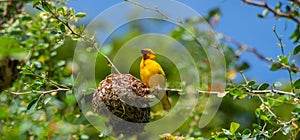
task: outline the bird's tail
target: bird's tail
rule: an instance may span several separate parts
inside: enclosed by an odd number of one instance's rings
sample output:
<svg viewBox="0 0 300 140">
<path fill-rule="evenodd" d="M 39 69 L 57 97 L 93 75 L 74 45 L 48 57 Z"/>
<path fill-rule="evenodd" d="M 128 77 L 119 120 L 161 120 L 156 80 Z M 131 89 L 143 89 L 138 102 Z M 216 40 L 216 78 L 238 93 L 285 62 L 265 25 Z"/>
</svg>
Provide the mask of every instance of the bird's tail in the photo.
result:
<svg viewBox="0 0 300 140">
<path fill-rule="evenodd" d="M 166 92 L 162 95 L 164 97 L 161 98 L 161 102 L 164 110 L 170 110 L 171 108 L 171 104 L 166 93 Z"/>
</svg>

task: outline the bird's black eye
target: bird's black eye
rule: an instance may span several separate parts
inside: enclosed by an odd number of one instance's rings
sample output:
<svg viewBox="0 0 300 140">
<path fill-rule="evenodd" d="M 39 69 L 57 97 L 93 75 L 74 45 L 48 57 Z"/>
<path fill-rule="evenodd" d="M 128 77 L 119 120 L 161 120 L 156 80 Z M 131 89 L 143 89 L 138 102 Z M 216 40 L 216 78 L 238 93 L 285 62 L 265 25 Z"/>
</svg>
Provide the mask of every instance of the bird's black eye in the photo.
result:
<svg viewBox="0 0 300 140">
<path fill-rule="evenodd" d="M 141 54 L 143 54 L 144 55 L 149 53 L 149 51 L 145 50 L 141 50 Z"/>
</svg>

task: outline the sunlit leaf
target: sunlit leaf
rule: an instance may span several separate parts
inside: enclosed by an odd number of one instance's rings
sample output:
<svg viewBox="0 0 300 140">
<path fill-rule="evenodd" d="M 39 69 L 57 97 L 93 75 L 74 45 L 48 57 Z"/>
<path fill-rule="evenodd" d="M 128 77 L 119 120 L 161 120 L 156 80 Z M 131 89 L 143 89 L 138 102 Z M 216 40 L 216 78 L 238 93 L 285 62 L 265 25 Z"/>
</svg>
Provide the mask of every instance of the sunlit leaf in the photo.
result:
<svg viewBox="0 0 300 140">
<path fill-rule="evenodd" d="M 239 96 L 243 94 L 244 93 L 240 90 L 236 89 L 235 90 L 231 90 L 230 93 L 231 95 L 235 96 Z"/>
<path fill-rule="evenodd" d="M 232 122 L 230 125 L 230 132 L 234 134 L 235 134 L 235 133 L 238 129 L 240 126 L 240 124 L 235 122 Z"/>
<path fill-rule="evenodd" d="M 34 74 L 32 72 L 26 69 L 20 72 L 25 75 L 29 74 L 27 75 L 32 74 Z"/>
<path fill-rule="evenodd" d="M 282 86 L 282 83 L 280 82 L 276 82 L 272 84 L 274 85 L 273 86 L 277 88 Z"/>
<path fill-rule="evenodd" d="M 79 18 L 83 18 L 86 17 L 86 13 L 81 12 L 77 12 L 79 13 L 76 13 L 75 17 Z"/>
<path fill-rule="evenodd" d="M 289 64 L 289 55 L 287 56 L 278 56 L 278 61 L 279 59 L 280 63 L 287 65 Z"/>
<path fill-rule="evenodd" d="M 45 105 L 48 104 L 52 97 L 49 97 L 45 99 L 44 102 Z"/>
<path fill-rule="evenodd" d="M 262 120 L 268 122 L 270 119 L 265 115 L 261 115 L 260 118 Z"/>
<path fill-rule="evenodd" d="M 33 7 L 36 7 L 40 2 L 40 0 L 33 0 Z"/>
</svg>

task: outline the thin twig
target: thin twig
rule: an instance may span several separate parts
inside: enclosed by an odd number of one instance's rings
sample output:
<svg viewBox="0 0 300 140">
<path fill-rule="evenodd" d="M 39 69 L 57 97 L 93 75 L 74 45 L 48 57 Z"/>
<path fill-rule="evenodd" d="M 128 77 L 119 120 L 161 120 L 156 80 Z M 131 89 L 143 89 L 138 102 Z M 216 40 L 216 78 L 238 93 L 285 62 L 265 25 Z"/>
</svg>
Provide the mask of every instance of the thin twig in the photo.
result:
<svg viewBox="0 0 300 140">
<path fill-rule="evenodd" d="M 233 44 L 237 46 L 238 47 L 238 51 L 236 52 L 236 56 L 239 57 L 242 53 L 243 52 L 245 51 L 253 54 L 260 59 L 273 65 L 275 64 L 282 69 L 290 70 L 291 71 L 300 72 L 300 70 L 298 66 L 293 66 L 293 67 L 285 65 L 282 64 L 275 61 L 271 59 L 266 57 L 255 49 L 250 47 L 245 44 L 243 44 L 232 38 L 225 35 L 221 34 L 221 40 L 232 43 Z"/>
<path fill-rule="evenodd" d="M 248 81 L 245 76 L 243 71 L 240 71 L 240 73 L 246 84 L 248 84 Z"/>
<path fill-rule="evenodd" d="M 110 59 L 107 57 L 109 56 L 107 56 L 100 51 L 98 49 L 98 51 L 106 60 L 115 71 L 119 74 L 122 74 L 120 72 Z"/>
<path fill-rule="evenodd" d="M 46 4 L 43 0 L 41 4 L 46 7 L 47 7 L 51 15 L 57 20 L 66 26 L 71 32 L 71 34 L 73 34 L 79 37 L 81 37 L 81 35 L 76 33 L 69 25 L 68 22 L 65 22 L 58 17 L 50 8 L 47 3 Z"/>
<path fill-rule="evenodd" d="M 272 137 L 283 129 L 284 128 L 280 127 L 278 129 L 273 132 L 271 137 Z"/>
<path fill-rule="evenodd" d="M 130 3 L 134 5 L 144 9 L 147 10 L 151 11 L 155 13 L 156 13 L 162 17 L 162 18 L 167 19 L 176 23 L 177 23 L 188 32 L 191 36 L 196 42 L 199 46 L 203 46 L 202 45 L 196 35 L 195 35 L 189 30 L 188 29 L 183 23 L 183 21 L 178 18 L 172 18 L 168 16 L 168 15 L 164 13 L 156 7 L 154 8 L 147 7 L 137 2 L 129 0 L 123 0 Z M 219 49 L 218 47 L 217 49 Z"/>
<path fill-rule="evenodd" d="M 27 75 L 31 75 L 39 78 L 45 79 L 51 84 L 57 88 L 61 88 L 62 87 L 67 89 L 70 88 L 64 85 L 58 84 L 57 82 L 50 79 L 46 76 L 44 76 L 37 74 L 33 73 L 31 70 L 27 69 L 28 70 L 32 72 L 31 74 L 27 74 Z"/>
<path fill-rule="evenodd" d="M 285 126 L 290 124 L 297 120 L 297 118 L 293 118 L 289 121 L 285 122 L 279 119 L 279 117 L 269 108 L 267 103 L 264 101 L 260 95 L 257 95 L 257 96 L 260 100 L 263 105 L 264 105 L 263 108 L 265 108 L 276 120 L 278 125 L 279 123 L 280 127 L 271 134 L 273 135 L 269 137 L 272 137 L 277 133 L 281 131 L 284 127 Z M 263 130 L 265 127 L 264 125 Z"/>
<path fill-rule="evenodd" d="M 292 92 L 288 92 L 274 89 L 270 89 L 272 90 L 256 90 L 248 91 L 249 93 L 256 94 L 261 94 L 274 93 L 282 95 L 290 95 L 294 97 L 296 96 L 296 94 Z"/>
<path fill-rule="evenodd" d="M 178 18 L 174 19 L 176 18 L 172 18 L 168 16 L 157 8 L 158 7 L 154 8 L 147 7 L 137 2 L 129 0 L 123 0 L 130 3 L 134 5 L 144 9 L 147 10 L 152 11 L 160 15 L 161 16 L 165 19 L 172 20 L 170 21 L 176 22 L 182 24 L 183 22 Z"/>
<path fill-rule="evenodd" d="M 284 56 L 285 55 L 284 50 L 284 46 L 282 42 L 282 37 L 279 37 L 279 36 L 276 30 L 276 26 L 274 26 L 273 29 L 273 31 L 276 37 L 279 42 L 280 50 L 281 48 L 282 56 Z M 292 77 L 291 70 L 288 69 L 289 79 L 291 87 L 291 90 L 294 94 L 295 90 L 294 92 L 293 80 Z"/>
<path fill-rule="evenodd" d="M 33 93 L 42 94 L 46 94 L 55 92 L 64 91 L 69 91 L 72 89 L 66 88 L 59 88 L 57 89 L 45 91 L 41 91 L 33 90 L 25 92 L 16 92 L 5 90 L 5 92 L 11 93 L 17 95 L 32 94 Z"/>
<path fill-rule="evenodd" d="M 260 3 L 260 1 L 244 0 L 243 1 L 244 3 L 255 6 L 260 7 L 266 8 L 267 9 L 275 15 L 275 16 L 280 17 L 288 18 L 294 21 L 299 25 L 300 24 L 300 20 L 294 16 L 290 13 L 286 13 L 281 11 L 282 10 L 277 10 L 268 5 L 265 1 L 261 1 Z"/>
<path fill-rule="evenodd" d="M 277 31 L 276 30 L 276 26 L 274 26 L 273 29 L 273 31 L 276 37 L 279 42 L 279 46 L 281 50 L 282 55 L 284 56 L 285 55 L 284 50 L 284 46 L 282 42 L 282 37 L 278 35 Z"/>
<path fill-rule="evenodd" d="M 275 113 L 268 107 L 266 102 L 264 101 L 260 95 L 257 95 L 257 96 L 260 100 L 264 106 L 262 107 L 266 108 L 269 113 L 276 119 L 279 124 L 281 121 L 280 122 L 278 118 L 276 114 L 275 116 Z"/>
</svg>

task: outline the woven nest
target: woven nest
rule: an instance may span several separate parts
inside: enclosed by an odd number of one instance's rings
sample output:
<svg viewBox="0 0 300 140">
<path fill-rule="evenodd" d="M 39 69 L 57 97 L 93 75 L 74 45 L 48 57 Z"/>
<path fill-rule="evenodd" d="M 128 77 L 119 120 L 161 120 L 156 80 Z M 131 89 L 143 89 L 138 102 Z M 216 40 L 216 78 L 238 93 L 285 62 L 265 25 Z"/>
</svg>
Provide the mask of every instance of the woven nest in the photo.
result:
<svg viewBox="0 0 300 140">
<path fill-rule="evenodd" d="M 19 70 L 18 71 L 17 66 L 19 62 L 18 60 L 14 60 L 7 57 L 0 60 L 0 92 L 12 86 L 13 82 L 17 79 L 17 77 Z"/>
<path fill-rule="evenodd" d="M 94 92 L 92 101 L 95 111 L 101 115 L 106 117 L 110 119 L 109 123 L 106 125 L 110 125 L 115 136 L 120 134 L 127 135 L 133 135 L 141 133 L 144 129 L 145 124 L 150 121 L 150 109 L 148 101 L 146 95 L 150 93 L 146 89 L 145 91 L 146 87 L 140 80 L 129 74 L 109 74 L 105 79 L 101 81 L 96 91 Z"/>
</svg>

